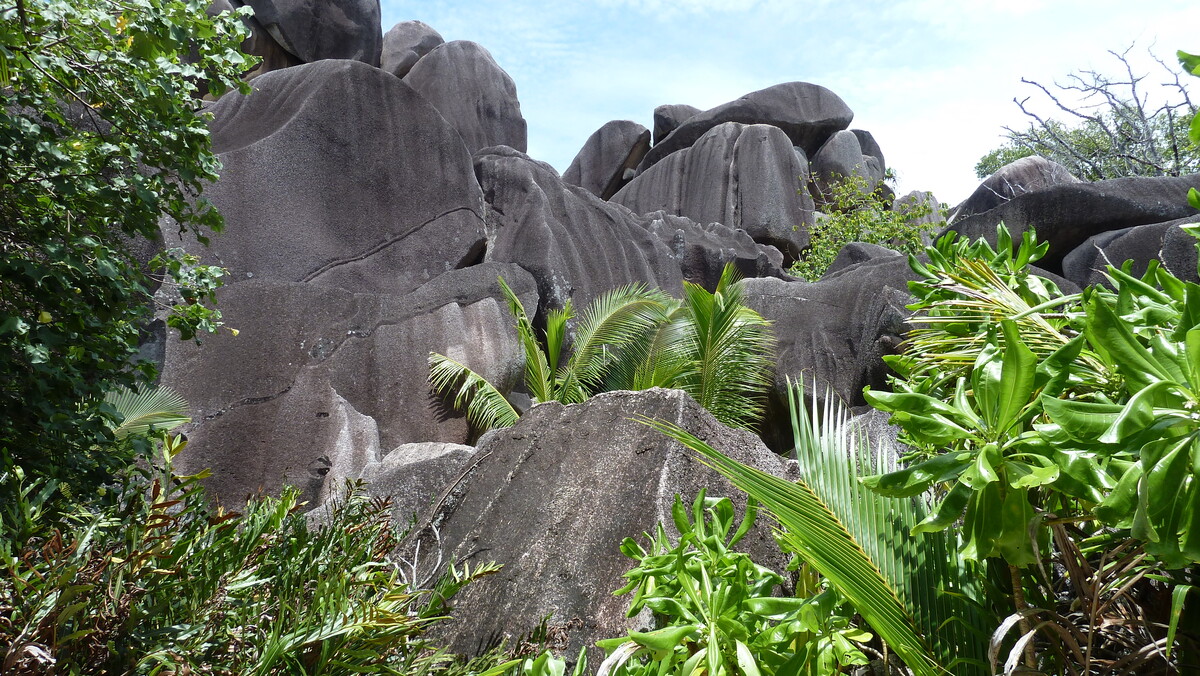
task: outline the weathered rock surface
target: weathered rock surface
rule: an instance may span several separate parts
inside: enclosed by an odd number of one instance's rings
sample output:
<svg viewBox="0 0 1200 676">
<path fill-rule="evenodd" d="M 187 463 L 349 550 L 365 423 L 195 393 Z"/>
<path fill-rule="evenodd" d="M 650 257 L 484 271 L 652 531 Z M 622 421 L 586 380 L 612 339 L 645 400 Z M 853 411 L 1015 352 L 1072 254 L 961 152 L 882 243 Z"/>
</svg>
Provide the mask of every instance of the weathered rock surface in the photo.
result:
<svg viewBox="0 0 1200 676">
<path fill-rule="evenodd" d="M 426 98 L 457 131 L 471 154 L 489 146 L 506 145 L 524 152 L 527 148 L 527 125 L 522 115 L 515 85 L 512 79 L 496 62 L 488 51 L 477 43 L 466 41 L 454 41 L 438 46 L 419 59 L 403 80 Z"/>
<path fill-rule="evenodd" d="M 234 506 L 259 489 L 275 494 L 286 482 L 300 486 L 314 505 L 342 482 L 326 485 L 326 477 L 356 476 L 370 464 L 380 461 L 380 450 L 418 441 L 467 442 L 467 423 L 429 390 L 426 359 L 431 350 L 456 358 L 503 389 L 517 384 L 523 371 L 523 356 L 495 278 L 500 274 L 530 307 L 537 302 L 533 278 L 516 266 L 486 264 L 447 273 L 407 295 L 363 294 L 312 284 L 255 279 L 224 287 L 219 296 L 226 325 L 240 329 L 236 337 L 223 332 L 207 339 L 202 347 L 183 341 L 168 341 L 162 381 L 188 400 L 194 422 L 184 428 L 190 437 L 189 450 L 180 460 L 181 470 L 214 469 L 210 486 L 219 501 Z"/>
<path fill-rule="evenodd" d="M 1048 188 L 1055 185 L 1081 183 L 1080 179 L 1076 178 L 1063 166 L 1040 156 L 1031 156 L 1019 159 L 1005 166 L 984 180 L 976 190 L 964 201 L 952 209 L 948 220 L 952 223 L 970 216 L 984 213 L 1005 203 L 1019 195 Z"/>
<path fill-rule="evenodd" d="M 475 156 L 475 170 L 487 200 L 488 260 L 514 263 L 529 271 L 537 280 L 541 303 L 539 313 L 562 307 L 569 298 L 581 310 L 602 292 L 638 281 L 677 296 L 682 292 L 682 273 L 670 247 L 646 229 L 646 222 L 618 204 L 603 201 L 584 189 L 565 184 L 553 168 L 511 148 L 501 146 L 483 150 Z"/>
<path fill-rule="evenodd" d="M 456 599 L 455 620 L 435 629 L 449 634 L 451 650 L 473 654 L 502 637 L 522 638 L 536 628 L 540 619 L 549 616 L 548 626 L 564 636 L 563 654 L 573 655 L 599 638 L 620 636 L 638 620 L 625 617 L 629 599 L 610 593 L 624 584 L 622 576 L 634 564 L 617 549 L 624 538 L 654 530 L 659 521 L 676 537 L 670 511 L 675 493 L 688 505 L 702 487 L 712 496 L 730 496 L 741 511 L 745 497 L 681 446 L 635 418 L 659 419 L 686 429 L 733 458 L 780 476 L 794 476 L 789 462 L 769 451 L 753 434 L 724 427 L 680 390 L 605 393 L 572 407 L 549 402 L 532 408 L 513 427 L 487 434 L 480 441 L 474 466 L 434 515 L 448 560 L 478 562 L 494 560 L 505 565 L 499 573 L 466 588 Z M 786 562 L 770 536 L 764 519 L 743 543 L 759 563 L 779 569 Z"/>
<path fill-rule="evenodd" d="M 874 156 L 865 155 L 857 134 L 848 130 L 842 130 L 833 134 L 812 157 L 812 171 L 814 180 L 822 191 L 827 190 L 830 185 L 851 176 L 863 177 L 867 182 L 867 187 L 871 188 L 883 178 L 884 169 Z"/>
<path fill-rule="evenodd" d="M 221 179 L 204 192 L 225 217 L 227 229 L 207 247 L 191 247 L 208 262 L 226 266 L 234 283 L 253 278 L 314 283 L 365 292 L 404 293 L 449 270 L 473 263 L 481 257 L 484 243 L 482 195 L 472 173 L 471 162 L 457 134 L 423 98 L 397 78 L 357 61 L 329 60 L 269 73 L 254 79 L 252 95 L 229 94 L 210 106 L 213 147 L 223 164 Z M 179 241 L 175 227 L 164 225 L 163 239 L 170 247 Z"/>
<path fill-rule="evenodd" d="M 434 29 L 421 21 L 404 21 L 393 26 L 383 37 L 380 68 L 401 78 L 405 77 L 420 58 L 444 43 L 444 38 Z"/>
<path fill-rule="evenodd" d="M 638 164 L 650 147 L 650 131 L 638 123 L 627 120 L 609 121 L 589 137 L 562 177 L 564 182 L 581 187 L 605 200 L 611 198 L 633 175 Z"/>
<path fill-rule="evenodd" d="M 864 158 L 874 158 L 878 167 L 881 172 L 887 169 L 886 161 L 881 147 L 875 138 L 869 131 L 858 129 L 852 129 L 851 132 L 855 135 Z"/>
<path fill-rule="evenodd" d="M 355 476 L 365 482 L 368 496 L 391 499 L 393 520 L 399 528 L 404 529 L 426 516 L 438 495 L 451 485 L 475 455 L 477 448 L 461 444 L 438 442 L 420 442 L 400 445 L 386 454 L 380 460 L 366 464 Z M 333 477 L 326 483 L 334 483 Z"/>
<path fill-rule="evenodd" d="M 230 0 L 236 6 L 247 5 L 253 8 L 256 21 L 263 26 L 279 45 L 302 62 L 309 63 L 326 59 L 347 59 L 360 61 L 378 67 L 380 63 L 382 36 L 379 0 Z"/>
<path fill-rule="evenodd" d="M 764 440 L 779 452 L 791 446 L 791 430 L 782 428 L 786 419 L 787 379 L 803 383 L 808 391 L 820 394 L 830 391 L 851 406 L 864 405 L 863 386 L 884 387 L 887 370 L 881 356 L 893 353 L 907 327 L 905 323 L 911 313 L 905 306 L 913 301 L 907 290 L 907 282 L 917 277 L 909 268 L 906 257 L 892 255 L 880 246 L 861 251 L 863 262 L 843 267 L 814 283 L 776 279 L 748 279 L 743 282 L 744 302 L 773 323 L 777 340 L 776 365 L 776 386 L 768 415 L 779 422 L 778 429 L 764 429 Z"/>
<path fill-rule="evenodd" d="M 791 278 L 783 266 L 783 255 L 775 247 L 756 243 L 745 231 L 731 228 L 718 223 L 701 225 L 689 219 L 660 211 L 644 214 L 643 219 L 649 219 L 647 230 L 669 246 L 680 267 L 684 279 L 701 285 L 710 291 L 714 290 L 727 263 L 733 263 L 742 278 L 765 277 Z"/>
<path fill-rule="evenodd" d="M 699 108 L 684 104 L 669 104 L 656 107 L 653 114 L 653 143 L 657 144 L 675 130 L 680 124 L 701 111 Z"/>
<path fill-rule="evenodd" d="M 1041 241 L 1050 243 L 1049 252 L 1038 264 L 1051 272 L 1061 274 L 1063 258 L 1090 237 L 1110 231 L 1184 218 L 1198 213 L 1187 204 L 1187 189 L 1200 186 L 1200 174 L 1182 177 L 1126 178 L 1086 183 L 1057 184 L 1037 191 L 1024 193 L 987 212 L 956 221 L 947 227 L 973 239 L 983 236 L 994 243 L 996 225 L 1003 221 L 1017 242 L 1027 228 L 1033 228 Z"/>
<path fill-rule="evenodd" d="M 1132 272 L 1139 277 L 1144 273 L 1150 260 L 1157 258 L 1168 271 L 1182 279 L 1198 282 L 1196 240 L 1181 230 L 1179 225 L 1200 222 L 1200 214 L 1173 221 L 1137 226 L 1095 235 L 1067 254 L 1062 263 L 1064 276 L 1081 286 L 1108 283 L 1104 273 L 1108 265 L 1120 268 L 1126 260 L 1134 261 Z"/>
<path fill-rule="evenodd" d="M 808 228 L 813 222 L 813 204 L 805 189 L 809 169 L 800 159 L 787 136 L 776 126 L 728 122 L 711 128 L 690 147 L 673 154 L 636 177 L 610 200 L 626 206 L 636 213 L 647 213 L 660 210 L 687 217 L 701 223 L 715 222 L 744 230 L 757 242 L 774 246 L 784 254 L 785 262 L 793 261 L 808 244 Z"/>
<path fill-rule="evenodd" d="M 748 94 L 736 100 L 696 114 L 684 121 L 672 132 L 649 151 L 637 171 L 643 172 L 670 154 L 691 146 L 712 128 L 727 122 L 735 122 L 750 125 L 765 124 L 777 127 L 785 133 L 795 146 L 801 147 L 810 158 L 833 133 L 847 128 L 853 118 L 853 113 L 840 97 L 824 87 L 804 82 L 791 82 L 777 85 Z"/>
</svg>

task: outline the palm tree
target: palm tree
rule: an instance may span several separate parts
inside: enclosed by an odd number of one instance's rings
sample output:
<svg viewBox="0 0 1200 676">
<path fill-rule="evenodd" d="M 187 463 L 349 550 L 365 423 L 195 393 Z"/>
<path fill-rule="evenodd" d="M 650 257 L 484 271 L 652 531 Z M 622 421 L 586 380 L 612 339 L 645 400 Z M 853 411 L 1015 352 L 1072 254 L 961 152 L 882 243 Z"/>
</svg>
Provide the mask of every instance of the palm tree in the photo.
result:
<svg viewBox="0 0 1200 676">
<path fill-rule="evenodd" d="M 796 454 L 802 477 L 794 483 L 738 463 L 677 426 L 660 421 L 645 421 L 699 454 L 703 461 L 760 503 L 779 522 L 782 542 L 852 602 L 860 615 L 917 676 L 986 673 L 987 638 L 978 628 L 982 594 L 968 564 L 954 555 L 955 546 L 947 532 L 913 534 L 912 529 L 926 517 L 927 505 L 922 499 L 889 498 L 873 492 L 859 482 L 859 477 L 896 469 L 897 459 L 878 452 L 874 458 L 865 435 L 854 429 L 836 397 L 826 396 L 823 416 L 810 415 L 803 405 L 803 393 L 799 387 L 789 391 Z"/>
<path fill-rule="evenodd" d="M 122 418 L 113 428 L 114 435 L 119 439 L 147 433 L 153 429 L 162 430 L 169 430 L 192 420 L 186 414 L 189 405 L 183 397 L 166 386 L 144 388 L 138 393 L 124 387 L 108 392 L 105 397 L 105 402 Z"/>
<path fill-rule="evenodd" d="M 726 266 L 715 292 L 710 293 L 698 285 L 686 282 L 683 302 L 639 284 L 621 287 L 597 297 L 580 318 L 572 345 L 567 345 L 568 324 L 575 316 L 572 304 L 548 313 L 543 346 L 521 302 L 501 278 L 500 287 L 516 321 L 518 337 L 526 358 L 525 385 L 534 402 L 580 403 L 599 391 L 667 387 L 685 390 L 727 425 L 748 428 L 762 415 L 764 394 L 772 381 L 774 339 L 768 322 L 741 303 L 742 296 L 732 266 Z M 430 353 L 430 381 L 434 390 L 454 394 L 454 407 L 465 408 L 468 419 L 477 430 L 512 425 L 520 414 L 496 387 L 463 364 L 438 353 Z"/>
</svg>

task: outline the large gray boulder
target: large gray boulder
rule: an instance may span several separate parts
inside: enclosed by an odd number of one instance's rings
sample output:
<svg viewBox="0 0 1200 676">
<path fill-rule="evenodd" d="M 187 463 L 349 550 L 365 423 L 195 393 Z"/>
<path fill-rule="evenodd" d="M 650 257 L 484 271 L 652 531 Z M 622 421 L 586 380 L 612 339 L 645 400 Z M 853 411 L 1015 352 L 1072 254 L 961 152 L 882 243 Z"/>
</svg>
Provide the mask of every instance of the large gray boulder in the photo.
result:
<svg viewBox="0 0 1200 676">
<path fill-rule="evenodd" d="M 669 104 L 656 107 L 653 113 L 653 143 L 657 144 L 673 132 L 680 124 L 701 111 L 699 108 L 684 104 Z"/>
<path fill-rule="evenodd" d="M 367 464 L 351 477 L 361 479 L 365 484 L 366 493 L 372 497 L 389 499 L 391 505 L 394 523 L 403 531 L 426 516 L 443 490 L 450 486 L 476 455 L 477 448 L 467 445 L 442 442 L 419 442 L 403 444 L 382 455 L 381 459 Z M 335 483 L 332 477 L 326 484 Z"/>
<path fill-rule="evenodd" d="M 608 122 L 590 136 L 563 175 L 563 182 L 581 187 L 603 199 L 608 199 L 632 178 L 636 167 L 650 147 L 650 131 L 638 123 L 627 120 L 616 120 Z"/>
<path fill-rule="evenodd" d="M 404 21 L 393 26 L 383 37 L 380 67 L 398 77 L 404 78 L 420 58 L 444 43 L 444 38 L 434 29 L 421 21 Z"/>
<path fill-rule="evenodd" d="M 1197 273 L 1196 239 L 1181 230 L 1180 225 L 1200 222 L 1200 214 L 1178 220 L 1138 226 L 1102 233 L 1092 237 L 1066 255 L 1063 261 L 1063 275 L 1081 286 L 1108 283 L 1105 271 L 1109 265 L 1120 268 L 1127 259 L 1133 261 L 1132 273 L 1140 277 L 1146 270 L 1150 260 L 1159 260 L 1164 267 L 1178 277 L 1189 281 L 1200 282 Z"/>
<path fill-rule="evenodd" d="M 379 0 L 230 0 L 235 6 L 248 5 L 253 8 L 255 19 L 282 48 L 305 64 L 327 59 L 347 59 L 359 61 L 379 67 L 382 42 L 382 35 Z"/>
<path fill-rule="evenodd" d="M 671 248 L 647 229 L 647 219 L 641 219 L 622 206 L 601 200 L 587 190 L 565 184 L 552 167 L 504 145 L 479 152 L 475 158 L 476 174 L 487 198 L 488 260 L 514 263 L 534 274 L 542 301 L 537 313 L 541 316 L 550 308 L 562 308 L 568 299 L 581 310 L 602 292 L 638 281 L 677 296 L 682 292 L 682 273 Z"/>
<path fill-rule="evenodd" d="M 1017 242 L 1026 230 L 1032 228 L 1040 241 L 1049 243 L 1049 252 L 1038 264 L 1051 272 L 1062 274 L 1063 257 L 1091 237 L 1105 232 L 1184 218 L 1198 213 L 1186 203 L 1188 190 L 1193 187 L 1200 188 L 1200 174 L 1181 177 L 1142 177 L 1117 179 L 1087 183 L 1061 183 L 1032 192 L 1023 193 L 986 212 L 955 221 L 947 227 L 973 239 L 983 236 L 994 243 L 997 223 L 1004 222 Z"/>
<path fill-rule="evenodd" d="M 875 162 L 882 171 L 886 171 L 887 167 L 885 158 L 882 149 L 874 137 L 869 131 L 858 129 L 852 129 L 851 131 L 856 137 L 859 143 L 860 150 L 865 158 L 874 158 Z"/>
<path fill-rule="evenodd" d="M 239 329 L 236 337 L 222 330 L 199 347 L 190 342 L 167 341 L 161 380 L 188 400 L 193 421 L 182 429 L 189 435 L 189 452 L 180 456 L 179 469 L 189 472 L 211 467 L 210 492 L 220 502 L 238 509 L 247 495 L 261 491 L 274 495 L 285 483 L 300 486 L 304 498 L 315 505 L 340 486 L 342 477 L 359 476 L 365 468 L 381 461 L 382 451 L 410 442 L 433 441 L 464 443 L 470 439 L 465 420 L 429 389 L 427 355 L 432 350 L 455 358 L 506 390 L 517 384 L 523 372 L 523 355 L 517 342 L 512 319 L 495 280 L 501 275 L 530 307 L 538 302 L 532 277 L 514 265 L 485 264 L 445 274 L 409 294 L 362 294 L 320 285 L 259 279 L 240 282 L 223 288 L 218 296 L 226 325 Z"/>
<path fill-rule="evenodd" d="M 185 243 L 208 262 L 227 267 L 233 283 L 254 279 L 307 282 L 364 292 L 405 293 L 446 271 L 476 262 L 483 255 L 483 197 L 473 176 L 470 159 L 454 129 L 419 95 L 399 79 L 357 61 L 329 60 L 273 72 L 254 79 L 251 95 L 229 94 L 210 106 L 213 148 L 222 162 L 221 178 L 204 193 L 226 218 L 226 229 L 208 248 Z M 167 223 L 162 230 L 167 246 L 179 243 L 178 229 Z"/>
<path fill-rule="evenodd" d="M 849 130 L 842 130 L 833 134 L 818 150 L 812 157 L 812 170 L 816 178 L 831 181 L 851 176 L 860 176 L 872 183 L 882 179 L 882 169 L 877 158 L 864 154 L 858 135 Z"/>
<path fill-rule="evenodd" d="M 701 223 L 718 222 L 730 227 L 744 230 L 757 242 L 779 248 L 787 262 L 794 260 L 807 245 L 814 207 L 806 189 L 808 168 L 794 149 L 791 140 L 776 126 L 727 122 L 711 128 L 691 146 L 671 155 L 639 175 L 610 200 L 626 206 L 636 213 L 647 213 L 660 210 L 687 217 Z"/>
<path fill-rule="evenodd" d="M 777 85 L 748 94 L 736 100 L 696 114 L 684 121 L 671 133 L 649 151 L 639 167 L 639 172 L 643 172 L 670 154 L 689 147 L 715 126 L 728 122 L 736 122 L 749 125 L 765 124 L 777 127 L 785 133 L 795 146 L 802 148 L 807 157 L 812 157 L 833 133 L 848 128 L 854 114 L 839 96 L 820 85 L 800 82 L 791 82 Z"/>
<path fill-rule="evenodd" d="M 787 381 L 802 382 L 808 391 L 822 395 L 828 391 L 852 407 L 865 404 L 861 391 L 866 386 L 885 388 L 888 370 L 881 357 L 894 353 L 907 328 L 906 320 L 912 313 L 905 307 L 913 301 L 906 283 L 917 278 L 908 265 L 907 259 L 881 247 L 870 247 L 854 253 L 860 258 L 858 264 L 844 265 L 815 283 L 768 278 L 743 281 L 744 303 L 773 322 L 777 339 L 776 366 L 776 389 L 772 397 L 770 419 L 786 421 Z M 782 425 L 763 431 L 764 440 L 781 453 L 791 447 L 791 431 Z"/>
<path fill-rule="evenodd" d="M 1045 189 L 1056 185 L 1078 183 L 1082 182 L 1061 165 L 1043 157 L 1035 155 L 1019 159 L 1006 165 L 985 179 L 975 191 L 964 201 L 952 209 L 948 220 L 952 223 L 974 215 L 984 213 L 1011 200 L 1016 196 Z"/>
<path fill-rule="evenodd" d="M 486 49 L 476 43 L 468 41 L 454 41 L 438 46 L 419 59 L 403 80 L 426 98 L 458 132 L 470 153 L 495 145 L 506 145 L 524 152 L 527 148 L 527 125 L 522 115 L 515 85 L 512 79 L 497 63 Z"/>
<path fill-rule="evenodd" d="M 498 639 L 524 639 L 545 617 L 552 636 L 560 636 L 563 653 L 571 656 L 598 639 L 619 636 L 631 628 L 647 629 L 643 618 L 626 618 L 629 596 L 613 596 L 633 562 L 618 551 L 623 539 L 653 532 L 660 521 L 671 537 L 677 537 L 670 510 L 676 493 L 688 506 L 702 488 L 711 496 L 729 496 L 741 512 L 745 496 L 678 444 L 638 420 L 648 418 L 678 425 L 734 459 L 782 477 L 796 478 L 791 463 L 768 450 L 753 434 L 724 427 L 682 391 L 654 389 L 641 392 L 611 392 L 570 407 L 548 402 L 534 407 L 512 427 L 484 435 L 469 469 L 430 514 L 429 523 L 437 523 L 445 560 L 477 563 L 492 560 L 505 565 L 500 572 L 466 588 L 455 600 L 454 620 L 437 626 L 434 630 L 447 635 L 449 649 L 461 653 L 475 653 Z M 742 544 L 758 563 L 780 570 L 786 560 L 771 539 L 765 518 Z M 429 552 L 433 541 L 424 540 L 420 551 Z"/>
</svg>

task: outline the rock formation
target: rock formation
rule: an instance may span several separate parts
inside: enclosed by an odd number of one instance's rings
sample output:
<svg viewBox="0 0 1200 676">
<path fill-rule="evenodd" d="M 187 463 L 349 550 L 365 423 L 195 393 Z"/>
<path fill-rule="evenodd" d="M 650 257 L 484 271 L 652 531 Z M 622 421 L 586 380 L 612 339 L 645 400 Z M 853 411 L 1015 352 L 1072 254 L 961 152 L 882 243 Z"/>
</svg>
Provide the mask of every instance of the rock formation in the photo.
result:
<svg viewBox="0 0 1200 676">
<path fill-rule="evenodd" d="M 495 145 L 506 145 L 524 152 L 527 146 L 527 127 L 521 112 L 515 85 L 486 49 L 476 43 L 467 41 L 452 41 L 438 46 L 420 58 L 404 77 L 404 81 L 425 98 L 458 132 L 470 153 Z"/>
<path fill-rule="evenodd" d="M 736 122 L 744 124 L 767 124 L 781 129 L 795 146 L 802 148 L 807 156 L 812 156 L 832 134 L 848 127 L 853 117 L 852 111 L 835 93 L 818 85 L 800 82 L 777 85 L 748 94 L 736 100 L 693 115 L 684 121 L 660 142 L 655 144 L 640 165 L 639 172 L 643 172 L 670 154 L 691 146 L 710 129 L 726 122 Z"/>
<path fill-rule="evenodd" d="M 783 131 L 773 125 L 726 122 L 709 129 L 690 146 L 651 166 L 613 196 L 612 201 L 626 206 L 638 214 L 661 210 L 700 222 L 716 222 L 744 230 L 757 242 L 774 246 L 784 253 L 786 262 L 793 261 L 808 244 L 808 228 L 813 222 L 814 207 L 807 190 L 808 167 Z"/>
<path fill-rule="evenodd" d="M 585 188 L 602 199 L 608 200 L 633 177 L 636 168 L 650 147 L 650 131 L 638 123 L 627 120 L 607 122 L 589 138 L 563 175 L 563 180 L 567 183 Z"/>
<path fill-rule="evenodd" d="M 619 636 L 631 628 L 647 629 L 644 618 L 627 618 L 628 598 L 612 596 L 632 562 L 618 551 L 622 539 L 653 531 L 660 521 L 675 535 L 670 509 L 677 493 L 688 503 L 703 488 L 712 496 L 731 496 L 740 511 L 746 501 L 733 487 L 684 448 L 640 421 L 646 418 L 674 424 L 702 438 L 731 457 L 783 477 L 795 475 L 788 461 L 768 450 L 753 434 L 726 428 L 679 390 L 654 389 L 641 392 L 611 392 L 570 407 L 551 402 L 535 406 L 512 427 L 486 434 L 463 472 L 422 520 L 425 552 L 438 545 L 430 539 L 435 525 L 448 560 L 478 563 L 492 559 L 506 564 L 498 574 L 468 588 L 456 599 L 455 622 L 438 630 L 449 633 L 451 649 L 472 654 L 502 638 L 519 639 L 534 631 L 542 618 L 567 640 L 561 649 L 570 656 L 601 638 Z M 761 564 L 781 569 L 787 561 L 773 544 L 765 518 L 744 544 Z"/>
<path fill-rule="evenodd" d="M 383 40 L 380 66 L 384 70 L 401 78 L 405 77 L 420 58 L 445 42 L 442 36 L 434 29 L 420 21 L 406 21 L 396 25 L 383 36 Z"/>
<path fill-rule="evenodd" d="M 190 449 L 179 469 L 213 468 L 210 484 L 220 502 L 235 506 L 250 493 L 297 484 L 314 506 L 330 498 L 347 478 L 364 478 L 372 495 L 393 496 L 396 521 L 419 526 L 410 544 L 437 532 L 448 561 L 497 559 L 504 572 L 467 590 L 448 636 L 453 648 L 471 652 L 503 635 L 519 639 L 548 614 L 570 650 L 628 629 L 627 600 L 610 596 L 630 563 L 617 550 L 622 539 L 667 523 L 673 496 L 737 493 L 678 446 L 631 417 L 665 419 L 699 434 L 728 454 L 784 477 L 790 464 L 766 448 L 787 451 L 791 436 L 780 410 L 787 378 L 860 405 L 863 386 L 886 387 L 885 362 L 906 330 L 911 272 L 906 258 L 878 245 L 850 244 L 818 283 L 791 279 L 784 267 L 806 251 L 818 198 L 835 175 L 860 174 L 876 185 L 887 171 L 883 151 L 869 131 L 848 129 L 854 114 L 836 94 L 814 83 L 781 83 L 704 111 L 678 104 L 653 110 L 653 134 L 636 121 L 611 121 L 592 135 L 564 175 L 526 154 L 526 127 L 513 81 L 481 45 L 449 41 L 421 22 L 402 22 L 382 37 L 377 0 L 218 0 L 213 10 L 248 2 L 255 10 L 253 46 L 268 58 L 250 96 L 233 93 L 209 105 L 213 145 L 225 168 L 205 194 L 225 216 L 228 228 L 207 247 L 179 239 L 173 223 L 163 223 L 163 238 L 230 270 L 219 302 L 229 328 L 202 345 L 167 341 L 161 349 L 162 379 L 191 402 Z M 474 438 L 463 417 L 429 389 L 427 360 L 430 350 L 458 359 L 508 393 L 522 389 L 523 355 L 496 279 L 503 276 L 542 327 L 547 313 L 571 302 L 580 310 L 609 289 L 637 282 L 680 296 L 685 279 L 712 288 L 728 262 L 742 272 L 746 304 L 774 322 L 778 345 L 773 410 L 759 438 L 723 427 L 681 392 L 608 393 L 576 406 L 537 404 L 513 427 Z M 1138 270 L 1157 257 L 1175 273 L 1196 275 L 1194 240 L 1178 226 L 1200 220 L 1185 198 L 1200 176 L 1082 183 L 1055 165 L 1032 157 L 1001 169 L 955 210 L 954 231 L 991 238 L 1002 220 L 1016 236 L 1031 228 L 1052 247 L 1043 265 L 1079 284 L 1097 282 L 1103 263 L 1132 258 Z M 764 529 L 751 544 L 761 563 L 782 564 Z M 938 205 L 931 193 L 915 192 L 895 202 L 895 210 Z M 887 434 L 878 416 L 861 422 Z"/>
</svg>

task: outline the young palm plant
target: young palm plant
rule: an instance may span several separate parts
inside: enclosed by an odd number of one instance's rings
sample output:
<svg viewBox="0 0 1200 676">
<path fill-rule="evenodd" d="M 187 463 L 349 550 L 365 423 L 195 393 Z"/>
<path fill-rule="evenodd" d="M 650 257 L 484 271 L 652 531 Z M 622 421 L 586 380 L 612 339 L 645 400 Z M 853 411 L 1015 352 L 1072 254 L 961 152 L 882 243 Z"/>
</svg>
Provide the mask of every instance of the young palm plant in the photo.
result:
<svg viewBox="0 0 1200 676">
<path fill-rule="evenodd" d="M 660 421 L 646 422 L 700 454 L 702 460 L 760 503 L 777 521 L 781 529 L 780 541 L 842 593 L 881 639 L 917 675 L 985 673 L 987 638 L 978 632 L 981 595 L 969 564 L 954 556 L 955 545 L 949 533 L 913 533 L 913 528 L 924 519 L 929 508 L 921 498 L 895 499 L 876 494 L 861 484 L 858 478 L 896 467 L 896 458 L 872 452 L 866 436 L 852 427 L 847 412 L 829 396 L 822 416 L 810 415 L 803 405 L 803 392 L 798 388 L 790 393 L 794 437 L 801 478 L 794 483 L 736 462 L 680 428 Z"/>
<path fill-rule="evenodd" d="M 568 345 L 568 323 L 576 317 L 571 304 L 548 313 L 543 345 L 521 302 L 501 278 L 500 285 L 516 322 L 517 334 L 526 358 L 525 386 L 534 402 L 580 403 L 597 392 L 620 389 L 639 390 L 658 386 L 685 390 L 726 425 L 749 428 L 761 417 L 766 389 L 772 381 L 774 339 L 769 322 L 742 304 L 742 297 L 732 265 L 726 267 L 714 293 L 686 281 L 683 302 L 638 284 L 621 287 L 600 296 L 587 308 L 576 327 L 574 340 Z M 512 425 L 520 414 L 495 386 L 463 364 L 439 353 L 430 353 L 430 381 L 434 390 L 453 394 L 454 407 L 464 409 L 471 424 L 479 431 Z"/>
</svg>

